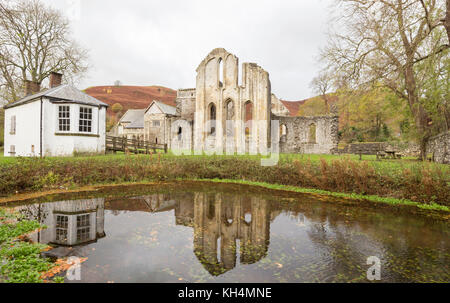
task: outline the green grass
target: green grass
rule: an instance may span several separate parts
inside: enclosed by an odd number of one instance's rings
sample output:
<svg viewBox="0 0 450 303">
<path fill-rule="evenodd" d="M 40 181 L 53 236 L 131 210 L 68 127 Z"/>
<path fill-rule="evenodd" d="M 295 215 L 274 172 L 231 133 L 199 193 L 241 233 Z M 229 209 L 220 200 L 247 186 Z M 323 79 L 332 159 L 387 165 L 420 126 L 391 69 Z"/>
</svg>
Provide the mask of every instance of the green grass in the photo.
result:
<svg viewBox="0 0 450 303">
<path fill-rule="evenodd" d="M 15 283 L 37 283 L 44 282 L 40 275 L 54 266 L 54 264 L 40 257 L 40 252 L 47 246 L 37 243 L 25 242 L 17 238 L 31 232 L 39 228 L 45 228 L 37 222 L 23 219 L 20 215 L 8 213 L 5 209 L 0 208 L 0 282 Z M 57 283 L 61 281 L 60 277 L 55 277 L 53 281 Z"/>
<path fill-rule="evenodd" d="M 399 199 L 387 197 L 381 197 L 374 195 L 367 195 L 342 193 L 306 188 L 300 188 L 293 186 L 289 186 L 278 184 L 271 184 L 263 182 L 256 182 L 241 180 L 219 179 L 199 179 L 195 181 L 203 181 L 219 183 L 244 184 L 246 185 L 257 186 L 273 190 L 280 190 L 300 193 L 325 195 L 340 198 L 347 198 L 357 200 L 367 201 L 392 205 L 398 205 L 413 206 L 422 209 L 440 211 L 450 212 L 450 207 L 433 203 L 429 204 L 425 204 L 405 199 Z"/>
<path fill-rule="evenodd" d="M 408 201 L 422 202 L 428 205 L 438 204 L 450 206 L 450 181 L 449 165 L 415 161 L 410 159 L 377 161 L 375 156 L 365 156 L 361 162 L 358 155 L 313 155 L 281 154 L 278 165 L 271 167 L 262 167 L 260 163 L 261 157 L 245 155 L 237 156 L 176 156 L 170 153 L 155 155 L 132 155 L 116 154 L 59 158 L 0 158 L 0 179 L 4 180 L 0 186 L 0 194 L 6 195 L 18 192 L 26 192 L 60 188 L 72 188 L 91 185 L 159 181 L 206 179 L 243 180 L 251 182 L 261 182 L 329 192 L 368 196 L 378 196 L 386 199 L 393 198 Z M 392 205 L 396 201 L 390 201 Z"/>
<path fill-rule="evenodd" d="M 383 172 L 396 171 L 407 168 L 415 169 L 416 168 L 426 166 L 437 167 L 449 173 L 450 173 L 450 169 L 449 165 L 417 161 L 416 158 L 410 157 L 404 158 L 400 160 L 393 160 L 389 159 L 385 160 L 377 160 L 375 155 L 363 155 L 361 160 L 369 162 L 370 165 L 376 169 Z M 346 155 L 333 155 L 311 154 L 280 154 L 280 162 L 288 162 L 296 160 L 303 161 L 310 161 L 316 163 L 320 162 L 323 159 L 329 162 L 334 160 L 338 160 L 343 158 L 347 158 L 355 161 L 359 161 L 359 155 L 354 155 L 350 154 Z M 46 157 L 50 161 L 58 161 L 62 160 L 67 161 L 75 161 L 90 159 L 97 161 L 111 161 L 127 159 L 137 159 L 148 158 L 150 155 L 134 155 L 134 154 L 127 156 L 123 153 L 114 154 L 87 156 L 65 157 Z M 262 156 L 248 155 L 238 155 L 234 156 L 220 155 L 207 156 L 205 155 L 192 155 L 188 156 L 180 156 L 192 159 L 231 159 L 229 158 L 252 160 L 259 160 Z M 17 162 L 19 158 L 9 157 L 3 157 L 3 151 L 0 155 L 0 166 L 4 164 Z M 169 152 L 168 154 L 161 154 L 161 158 L 168 159 L 180 157 Z M 157 154 L 152 156 L 156 158 Z"/>
</svg>

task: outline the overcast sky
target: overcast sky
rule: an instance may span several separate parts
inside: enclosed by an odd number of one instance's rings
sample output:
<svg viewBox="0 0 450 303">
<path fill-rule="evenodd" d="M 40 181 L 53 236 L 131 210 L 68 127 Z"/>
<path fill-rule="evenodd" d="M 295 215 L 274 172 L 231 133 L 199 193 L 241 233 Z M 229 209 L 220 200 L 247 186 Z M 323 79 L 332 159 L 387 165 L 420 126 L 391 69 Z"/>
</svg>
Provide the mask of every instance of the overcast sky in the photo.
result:
<svg viewBox="0 0 450 303">
<path fill-rule="evenodd" d="M 90 50 L 90 71 L 79 87 L 83 89 L 90 86 L 111 85 L 118 79 L 125 85 L 161 85 L 175 89 L 195 87 L 196 68 L 206 55 L 215 48 L 222 47 L 239 57 L 240 65 L 244 62 L 255 62 L 269 72 L 272 85 L 272 91 L 280 98 L 287 100 L 298 100 L 307 98 L 312 95 L 309 83 L 319 69 L 317 58 L 319 49 L 326 44 L 327 15 L 333 0 L 191 0 L 44 0 L 44 2 L 62 10 L 71 21 L 74 37 L 81 45 Z"/>
</svg>

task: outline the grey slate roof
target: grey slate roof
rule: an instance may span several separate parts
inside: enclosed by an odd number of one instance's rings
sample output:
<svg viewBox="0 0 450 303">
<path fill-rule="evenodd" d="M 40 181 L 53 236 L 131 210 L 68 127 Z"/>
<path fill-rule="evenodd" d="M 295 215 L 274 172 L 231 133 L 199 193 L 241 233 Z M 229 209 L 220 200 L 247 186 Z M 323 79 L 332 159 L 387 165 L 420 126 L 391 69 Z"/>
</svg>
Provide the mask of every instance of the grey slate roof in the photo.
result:
<svg viewBox="0 0 450 303">
<path fill-rule="evenodd" d="M 144 115 L 142 115 L 132 122 L 126 126 L 125 127 L 126 129 L 137 128 L 144 128 Z"/>
<path fill-rule="evenodd" d="M 157 105 L 164 114 L 175 115 L 176 115 L 176 107 L 171 106 L 159 101 L 154 100 L 151 104 L 146 110 L 147 111 L 153 104 Z"/>
<path fill-rule="evenodd" d="M 102 102 L 91 96 L 90 96 L 74 87 L 70 85 L 65 84 L 46 90 L 40 92 L 23 98 L 5 106 L 5 109 L 17 106 L 34 101 L 41 97 L 45 97 L 53 99 L 52 101 L 56 102 L 61 101 L 67 101 L 75 103 L 88 105 L 109 107 L 107 103 Z"/>
<path fill-rule="evenodd" d="M 129 109 L 121 118 L 119 121 L 120 122 L 127 122 L 132 123 L 142 117 L 143 118 L 145 113 L 145 109 Z"/>
<path fill-rule="evenodd" d="M 119 121 L 125 123 L 131 123 L 123 127 L 126 129 L 144 128 L 144 116 L 148 109 L 153 105 L 157 106 L 165 114 L 172 115 L 176 115 L 176 108 L 159 101 L 154 100 L 150 105 L 150 106 L 145 109 L 129 109 L 122 117 Z"/>
</svg>

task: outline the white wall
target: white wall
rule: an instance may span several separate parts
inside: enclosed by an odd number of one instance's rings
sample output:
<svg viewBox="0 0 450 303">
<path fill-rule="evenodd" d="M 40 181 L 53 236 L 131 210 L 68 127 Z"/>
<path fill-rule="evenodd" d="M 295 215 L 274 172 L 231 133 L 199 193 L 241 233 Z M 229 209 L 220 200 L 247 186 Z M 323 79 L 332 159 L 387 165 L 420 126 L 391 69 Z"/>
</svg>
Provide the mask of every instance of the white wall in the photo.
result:
<svg viewBox="0 0 450 303">
<path fill-rule="evenodd" d="M 40 148 L 40 100 L 34 102 L 11 108 L 5 109 L 4 148 L 4 156 L 39 156 Z M 16 115 L 16 134 L 10 134 L 11 130 L 11 117 Z M 11 145 L 15 145 L 16 154 L 9 154 Z M 32 151 L 32 147 L 34 144 L 34 154 Z"/>
<path fill-rule="evenodd" d="M 52 103 L 47 99 L 43 99 L 43 123 L 42 146 L 43 156 L 72 156 L 74 152 L 99 153 L 105 153 L 106 119 L 106 108 L 75 104 L 62 104 Z M 10 149 L 10 145 L 15 145 L 16 152 L 15 156 L 39 156 L 40 154 L 40 101 L 38 100 L 31 103 L 11 108 L 5 110 L 5 156 L 14 156 L 9 154 Z M 79 112 L 80 106 L 88 107 L 92 108 L 92 129 L 90 133 L 83 132 L 79 132 Z M 70 131 L 64 132 L 60 132 L 58 126 L 58 105 L 66 105 L 70 106 Z M 11 116 L 16 115 L 16 135 L 10 135 L 11 123 Z M 32 153 L 32 145 L 34 145 L 34 153 Z"/>
<path fill-rule="evenodd" d="M 43 151 L 45 156 L 71 156 L 75 152 L 98 153 L 105 153 L 106 120 L 106 108 L 102 107 L 100 110 L 98 107 L 75 104 L 61 104 L 46 102 L 44 104 L 44 122 Z M 79 114 L 80 106 L 92 108 L 92 129 L 90 133 L 82 132 L 79 131 Z M 58 105 L 70 105 L 70 131 L 64 132 L 59 131 L 58 122 Z"/>
</svg>

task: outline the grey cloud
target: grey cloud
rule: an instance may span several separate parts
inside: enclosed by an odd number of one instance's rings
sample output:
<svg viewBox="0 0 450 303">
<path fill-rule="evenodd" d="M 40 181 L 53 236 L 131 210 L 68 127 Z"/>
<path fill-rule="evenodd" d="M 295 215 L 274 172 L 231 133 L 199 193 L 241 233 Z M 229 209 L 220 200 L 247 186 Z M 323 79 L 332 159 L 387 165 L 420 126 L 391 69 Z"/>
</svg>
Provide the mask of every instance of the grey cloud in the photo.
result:
<svg viewBox="0 0 450 303">
<path fill-rule="evenodd" d="M 89 49 L 92 68 L 87 78 L 80 84 L 81 88 L 96 85 L 109 85 L 118 79 L 128 85 L 162 85 L 176 89 L 195 86 L 195 69 L 208 52 L 217 47 L 222 47 L 237 55 L 241 62 L 256 62 L 270 73 L 273 91 L 281 98 L 289 100 L 298 100 L 312 96 L 309 83 L 319 69 L 316 60 L 319 49 L 326 44 L 325 30 L 329 4 L 334 0 L 311 1 L 307 0 L 286 0 L 280 1 L 270 0 L 230 0 L 226 1 L 206 0 L 165 1 L 161 0 L 144 1 L 134 0 L 68 0 L 64 1 L 46 0 L 44 1 L 67 12 L 74 4 L 79 3 L 80 18 L 73 22 L 74 36 L 78 42 Z"/>
</svg>

